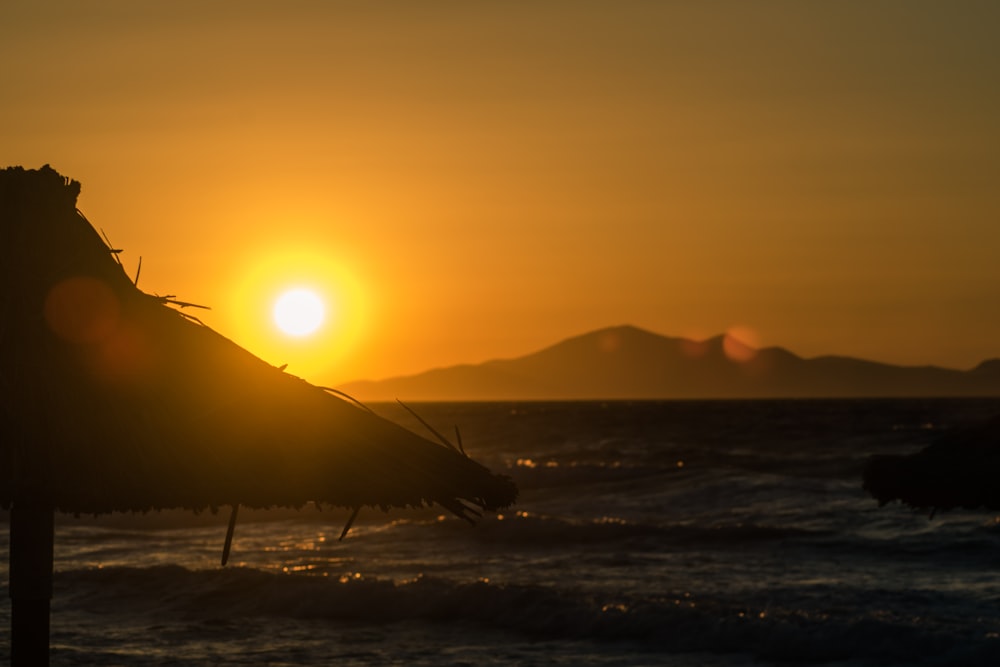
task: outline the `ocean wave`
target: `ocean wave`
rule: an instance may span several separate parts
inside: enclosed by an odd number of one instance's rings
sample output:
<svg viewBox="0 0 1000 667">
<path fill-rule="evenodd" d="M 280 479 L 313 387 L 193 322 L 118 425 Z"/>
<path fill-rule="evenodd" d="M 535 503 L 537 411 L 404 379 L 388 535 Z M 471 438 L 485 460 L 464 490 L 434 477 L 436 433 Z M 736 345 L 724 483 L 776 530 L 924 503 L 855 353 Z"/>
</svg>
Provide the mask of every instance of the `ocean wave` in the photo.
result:
<svg viewBox="0 0 1000 667">
<path fill-rule="evenodd" d="M 746 606 L 734 600 L 702 599 L 688 595 L 629 598 L 611 593 L 601 596 L 567 587 L 532 585 L 502 585 L 483 580 L 467 582 L 424 576 L 398 582 L 348 573 L 340 576 L 281 574 L 246 568 L 190 570 L 175 565 L 146 568 L 119 567 L 62 572 L 57 575 L 56 615 L 63 609 L 90 614 L 105 624 L 115 616 L 141 617 L 151 625 L 173 616 L 206 628 L 237 628 L 241 619 L 269 617 L 333 624 L 387 625 L 403 621 L 514 632 L 529 638 L 622 642 L 648 650 L 670 652 L 748 653 L 761 660 L 818 663 L 841 660 L 914 665 L 1000 665 L 1000 640 L 996 621 L 951 625 L 883 608 L 877 602 L 845 612 Z"/>
<path fill-rule="evenodd" d="M 474 531 L 462 531 L 465 539 L 488 543 L 499 543 L 510 546 L 545 547 L 563 548 L 570 545 L 648 541 L 654 545 L 669 545 L 673 548 L 682 548 L 686 546 L 729 545 L 763 541 L 822 538 L 827 532 L 820 530 L 809 530 L 792 527 L 739 522 L 698 524 L 692 523 L 659 524 L 627 520 L 613 516 L 604 516 L 583 520 L 575 520 L 524 512 L 517 512 L 480 523 Z M 442 529 L 460 530 L 465 527 L 455 524 L 447 524 Z"/>
</svg>

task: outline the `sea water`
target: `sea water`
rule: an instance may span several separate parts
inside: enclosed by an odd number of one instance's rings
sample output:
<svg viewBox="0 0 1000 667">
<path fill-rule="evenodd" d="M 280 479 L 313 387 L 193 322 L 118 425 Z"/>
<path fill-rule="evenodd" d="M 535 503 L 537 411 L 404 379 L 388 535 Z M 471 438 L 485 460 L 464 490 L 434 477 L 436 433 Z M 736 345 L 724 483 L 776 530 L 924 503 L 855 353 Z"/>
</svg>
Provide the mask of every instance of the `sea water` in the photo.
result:
<svg viewBox="0 0 1000 667">
<path fill-rule="evenodd" d="M 730 667 L 756 665 L 999 665 L 1000 661 L 1000 524 L 990 512 L 952 511 L 930 517 L 895 504 L 880 508 L 861 488 L 861 470 L 870 454 L 914 452 L 945 432 L 1000 414 L 1000 400 L 806 400 L 422 404 L 413 407 L 440 432 L 459 426 L 468 455 L 516 481 L 522 493 L 516 506 L 471 526 L 437 508 L 420 511 L 363 510 L 346 539 L 338 540 L 348 512 L 306 507 L 303 511 L 241 512 L 228 567 L 218 565 L 228 516 L 171 512 L 91 518 L 58 517 L 51 639 L 53 665 L 654 665 Z M 0 655 L 9 660 L 9 600 L 0 600 Z M 424 428 L 397 405 L 376 405 L 375 410 L 416 430 Z"/>
</svg>

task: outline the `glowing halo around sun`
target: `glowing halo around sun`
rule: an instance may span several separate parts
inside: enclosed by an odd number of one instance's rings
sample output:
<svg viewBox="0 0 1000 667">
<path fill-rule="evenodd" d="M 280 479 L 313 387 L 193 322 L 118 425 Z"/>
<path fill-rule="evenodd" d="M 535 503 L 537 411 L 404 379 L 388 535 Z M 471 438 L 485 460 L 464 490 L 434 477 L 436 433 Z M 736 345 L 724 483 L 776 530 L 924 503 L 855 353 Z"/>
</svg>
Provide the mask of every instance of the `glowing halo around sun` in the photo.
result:
<svg viewBox="0 0 1000 667">
<path fill-rule="evenodd" d="M 275 325 L 288 336 L 301 337 L 313 334 L 323 325 L 326 318 L 326 307 L 320 295 L 313 289 L 302 287 L 296 287 L 283 292 L 275 302 L 272 313 Z"/>
<path fill-rule="evenodd" d="M 238 343 L 273 366 L 288 366 L 288 372 L 308 380 L 321 381 L 324 375 L 335 372 L 353 356 L 367 333 L 370 295 L 357 278 L 358 273 L 351 261 L 318 244 L 317 248 L 256 246 L 240 258 L 241 272 L 233 276 L 232 301 L 228 303 L 226 329 Z"/>
</svg>

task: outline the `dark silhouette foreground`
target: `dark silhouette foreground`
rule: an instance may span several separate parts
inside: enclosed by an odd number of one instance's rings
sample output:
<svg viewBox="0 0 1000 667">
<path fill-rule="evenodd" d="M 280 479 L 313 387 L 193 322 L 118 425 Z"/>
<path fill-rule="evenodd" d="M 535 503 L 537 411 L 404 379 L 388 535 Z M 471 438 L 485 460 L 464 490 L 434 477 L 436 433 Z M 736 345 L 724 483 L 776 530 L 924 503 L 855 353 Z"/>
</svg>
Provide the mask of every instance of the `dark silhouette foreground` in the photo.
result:
<svg viewBox="0 0 1000 667">
<path fill-rule="evenodd" d="M 12 654 L 17 664 L 47 664 L 48 601 L 51 596 L 52 512 L 93 514 L 173 508 L 199 511 L 223 506 L 300 507 L 309 501 L 343 507 L 418 507 L 434 503 L 469 521 L 480 512 L 510 506 L 517 496 L 511 480 L 494 474 L 455 449 L 430 441 L 261 360 L 190 316 L 190 304 L 141 292 L 117 260 L 117 253 L 75 208 L 80 186 L 47 166 L 37 171 L 11 167 L 0 172 L 0 479 L 0 506 L 11 509 Z"/>
<path fill-rule="evenodd" d="M 958 508 L 1000 510 L 1000 486 L 996 483 L 1000 470 L 1000 416 L 984 424 L 950 433 L 917 453 L 909 455 L 881 455 L 871 457 L 864 471 L 863 486 L 882 505 L 897 500 L 914 508 L 934 511 Z"/>
</svg>

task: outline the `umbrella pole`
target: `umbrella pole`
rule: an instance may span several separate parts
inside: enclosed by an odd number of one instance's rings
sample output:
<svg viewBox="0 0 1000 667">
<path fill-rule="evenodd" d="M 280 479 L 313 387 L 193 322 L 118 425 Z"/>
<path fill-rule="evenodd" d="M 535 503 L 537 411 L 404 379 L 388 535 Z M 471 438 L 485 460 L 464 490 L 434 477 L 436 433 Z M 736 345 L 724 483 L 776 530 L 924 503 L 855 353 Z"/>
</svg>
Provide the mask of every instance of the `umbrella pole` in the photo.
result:
<svg viewBox="0 0 1000 667">
<path fill-rule="evenodd" d="M 11 666 L 15 667 L 27 665 L 45 667 L 49 666 L 49 632 L 50 602 L 52 595 L 54 528 L 54 511 L 50 508 L 20 505 L 15 501 L 10 512 L 9 589 L 11 600 Z"/>
</svg>

